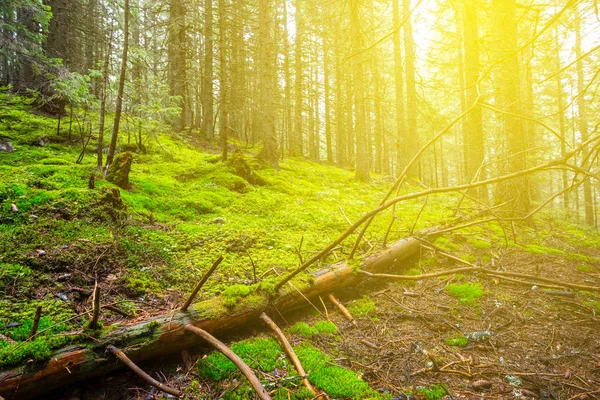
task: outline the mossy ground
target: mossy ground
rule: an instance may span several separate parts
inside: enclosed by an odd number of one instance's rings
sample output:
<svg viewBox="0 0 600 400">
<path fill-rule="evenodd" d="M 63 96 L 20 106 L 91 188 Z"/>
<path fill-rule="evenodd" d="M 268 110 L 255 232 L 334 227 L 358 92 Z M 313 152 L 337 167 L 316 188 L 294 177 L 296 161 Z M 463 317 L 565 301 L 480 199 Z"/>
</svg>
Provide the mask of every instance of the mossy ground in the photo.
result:
<svg viewBox="0 0 600 400">
<path fill-rule="evenodd" d="M 6 288 L 0 312 L 0 325 L 26 321 L 20 313 L 2 312 L 14 308 L 30 314 L 34 308 L 31 300 L 57 300 L 62 312 L 44 311 L 44 315 L 59 321 L 59 314 L 87 308 L 87 295 L 73 289 L 91 290 L 96 278 L 102 288 L 111 289 L 104 299 L 134 312 L 150 301 L 169 309 L 187 295 L 216 257 L 223 253 L 225 259 L 203 290 L 199 300 L 224 293 L 226 307 L 260 302 L 263 297 L 253 296 L 255 280 L 273 279 L 298 264 L 297 246 L 305 257 L 319 250 L 346 229 L 348 223 L 339 208 L 353 221 L 377 204 L 389 186 L 390 178 L 374 174 L 370 184 L 356 182 L 352 171 L 298 159 L 282 159 L 279 171 L 261 166 L 253 157 L 259 149 L 245 149 L 241 144 L 233 143 L 256 176 L 250 182 L 236 174 L 236 165 L 220 162 L 217 147 L 198 148 L 184 135 L 171 134 L 166 126 L 155 125 L 145 144 L 146 153 L 135 152 L 130 179 L 132 190 L 118 190 L 120 200 L 111 195 L 116 188 L 95 172 L 95 190 L 88 189 L 88 181 L 95 168 L 95 149 L 89 146 L 82 163 L 75 163 L 81 149 L 78 124 L 74 122 L 69 142 L 68 123 L 63 117 L 60 133 L 56 130 L 57 120 L 32 111 L 29 99 L 0 93 L 0 135 L 9 137 L 17 152 L 0 156 L 0 279 Z M 420 203 L 409 203 L 399 206 L 403 217 L 392 229 L 389 240 L 405 236 L 420 208 Z M 452 196 L 448 196 L 425 212 L 420 219 L 419 228 L 448 217 Z M 388 218 L 376 219 L 367 236 L 371 239 L 382 238 L 387 228 Z M 350 244 L 346 243 L 323 264 L 343 258 Z M 300 288 L 309 283 L 310 274 L 299 276 L 295 285 Z M 127 132 L 121 132 L 118 150 L 127 147 Z M 263 280 L 261 288 L 267 292 L 275 283 Z M 81 326 L 82 318 L 73 320 L 73 328 Z M 109 324 L 120 316 L 107 314 Z"/>
<path fill-rule="evenodd" d="M 81 164 L 74 164 L 80 150 L 75 129 L 70 144 L 65 126 L 56 134 L 56 120 L 33 113 L 23 99 L 1 95 L 0 105 L 0 135 L 9 137 L 18 151 L 0 155 L 0 297 L 0 333 L 16 341 L 19 351 L 0 338 L 0 357 L 4 365 L 47 358 L 51 348 L 82 337 L 69 335 L 85 327 L 90 291 L 96 277 L 109 300 L 130 314 L 164 312 L 179 304 L 218 255 L 223 253 L 225 260 L 204 288 L 195 306 L 209 318 L 216 311 L 263 305 L 264 294 L 271 292 L 278 275 L 298 265 L 298 245 L 304 257 L 319 250 L 349 226 L 338 207 L 353 221 L 378 204 L 392 179 L 375 174 L 370 184 L 354 182 L 354 172 L 300 159 L 283 159 L 280 172 L 261 166 L 253 159 L 257 151 L 234 142 L 261 180 L 256 185 L 237 175 L 233 166 L 220 161 L 215 143 L 199 149 L 185 137 L 158 125 L 146 144 L 147 152 L 134 154 L 130 191 L 118 190 L 124 208 L 109 193 L 115 188 L 96 173 L 96 190 L 86 188 L 96 162 L 90 148 Z M 466 333 L 488 329 L 489 321 L 480 321 L 487 314 L 497 328 L 514 321 L 523 325 L 516 339 L 505 331 L 490 339 L 495 346 L 478 355 L 489 362 L 500 363 L 492 356 L 500 345 L 506 350 L 503 357 L 508 360 L 515 348 L 522 354 L 521 342 L 540 353 L 552 339 L 540 336 L 549 331 L 546 315 L 554 315 L 554 321 L 570 321 L 564 313 L 565 304 L 549 301 L 546 294 L 468 275 L 410 284 L 417 297 L 403 291 L 407 283 L 389 283 L 392 290 L 384 296 L 352 298 L 345 302 L 358 321 L 361 334 L 381 348 L 378 352 L 360 343 L 359 336 L 349 335 L 343 319 L 306 321 L 287 330 L 316 386 L 337 397 L 378 397 L 373 385 L 410 390 L 425 397 L 438 396 L 442 384 L 438 375 L 416 381 L 423 391 L 401 377 L 428 366 L 424 347 L 454 360 L 457 352 L 476 351 L 487 343 L 464 347 L 455 330 Z M 537 227 L 517 226 L 516 231 L 495 222 L 467 228 L 434 240 L 437 247 L 470 262 L 582 282 L 599 277 L 599 234 L 568 223 L 550 214 L 536 218 Z M 263 337 L 237 348 L 258 371 L 291 370 L 277 343 Z M 447 223 L 454 217 L 459 196 L 448 195 L 429 202 L 415 229 Z M 399 203 L 388 242 L 404 236 L 412 229 L 422 201 Z M 416 275 L 455 266 L 440 254 L 428 253 L 407 273 Z M 43 327 L 58 324 L 27 345 L 23 341 L 38 304 L 44 308 Z M 586 318 L 600 311 L 596 293 L 577 292 L 572 302 Z M 295 380 L 275 379 L 274 398 L 307 398 Z M 215 354 L 206 358 L 216 378 L 226 381 L 237 373 Z M 366 238 L 378 246 L 388 227 L 390 212 L 373 222 Z M 228 387 L 223 398 L 248 398 L 250 389 L 242 383 Z M 513 359 L 510 368 L 543 371 L 546 367 L 529 359 Z M 557 328 L 552 351 L 559 355 L 567 349 L 567 337 Z M 590 342 L 587 329 L 566 327 L 582 346 Z M 343 243 L 323 264 L 343 259 L 351 243 Z M 105 311 L 102 318 L 106 330 L 123 317 Z M 311 274 L 301 274 L 295 285 L 300 288 L 310 284 Z M 351 380 L 352 394 L 338 384 L 341 379 Z M 461 211 L 459 217 L 469 219 L 470 213 Z M 455 307 L 462 302 L 477 307 Z M 418 187 L 405 187 L 402 191 L 416 191 Z M 389 293 L 395 301 L 384 302 Z M 395 352 L 388 360 L 385 351 Z M 42 136 L 46 145 L 38 147 Z M 358 379 L 362 371 L 368 379 Z M 597 361 L 586 359 L 587 366 Z"/>
</svg>

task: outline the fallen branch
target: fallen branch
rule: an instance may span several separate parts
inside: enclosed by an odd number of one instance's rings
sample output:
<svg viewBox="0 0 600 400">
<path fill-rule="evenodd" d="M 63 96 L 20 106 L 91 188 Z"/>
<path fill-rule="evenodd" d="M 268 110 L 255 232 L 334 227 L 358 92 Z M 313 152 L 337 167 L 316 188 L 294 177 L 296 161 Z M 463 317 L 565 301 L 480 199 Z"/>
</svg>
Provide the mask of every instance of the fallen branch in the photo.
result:
<svg viewBox="0 0 600 400">
<path fill-rule="evenodd" d="M 310 383 L 308 379 L 305 371 L 302 365 L 295 352 L 291 346 L 289 342 L 281 330 L 272 319 L 268 317 L 265 313 L 262 313 L 260 317 L 274 332 L 278 338 L 286 353 L 294 365 L 298 373 L 302 379 L 304 386 L 310 391 L 314 394 L 316 394 L 316 392 Z"/>
<path fill-rule="evenodd" d="M 6 368 L 0 372 L 0 396 L 13 399 L 30 398 L 61 386 L 102 375 L 119 368 L 123 365 L 115 363 L 105 357 L 106 347 L 112 344 L 117 346 L 126 353 L 130 359 L 137 363 L 146 360 L 178 352 L 200 342 L 199 337 L 183 329 L 188 324 L 198 327 L 215 335 L 240 328 L 246 323 L 256 321 L 261 313 L 274 307 L 285 312 L 289 312 L 306 306 L 305 298 L 314 298 L 342 287 L 357 283 L 365 277 L 356 273 L 355 266 L 341 262 L 312 273 L 314 280 L 299 292 L 290 287 L 286 287 L 276 296 L 256 291 L 253 303 L 246 304 L 242 302 L 230 308 L 224 306 L 224 298 L 217 297 L 195 303 L 185 312 L 172 312 L 115 330 L 102 331 L 95 342 L 79 343 L 55 350 L 47 361 L 30 363 Z M 414 237 L 398 241 L 382 252 L 367 257 L 363 260 L 362 269 L 374 273 L 381 272 L 391 267 L 397 267 L 407 260 L 419 254 L 420 244 Z"/>
<path fill-rule="evenodd" d="M 149 375 L 140 368 L 133 362 L 120 350 L 113 345 L 109 345 L 106 350 L 114 355 L 136 374 L 140 377 L 146 382 L 150 385 L 164 392 L 172 395 L 178 397 L 182 397 L 182 392 L 176 389 L 170 387 L 156 380 Z"/>
<path fill-rule="evenodd" d="M 476 182 L 449 187 L 433 188 L 419 192 L 410 193 L 398 196 L 386 202 L 366 213 L 362 217 L 356 221 L 344 232 L 323 249 L 286 276 L 275 286 L 275 291 L 279 291 L 287 282 L 330 253 L 332 249 L 341 243 L 357 229 L 366 222 L 370 220 L 375 216 L 385 210 L 400 202 L 414 199 L 435 194 L 464 191 L 473 188 L 499 183 L 518 178 L 542 171 L 566 165 L 568 160 L 575 156 L 589 145 L 600 140 L 600 136 L 594 136 L 581 144 L 573 150 L 567 153 L 560 159 L 552 160 L 528 169 Z"/>
<path fill-rule="evenodd" d="M 100 288 L 96 281 L 93 293 L 93 311 L 92 318 L 87 326 L 93 330 L 101 328 L 98 322 L 99 318 L 100 310 Z"/>
<path fill-rule="evenodd" d="M 232 361 L 244 375 L 254 389 L 261 400 L 271 400 L 271 398 L 262 385 L 260 381 L 251 369 L 243 360 L 224 344 L 204 330 L 188 324 L 184 328 L 186 331 L 191 332 L 199 336 L 208 342 L 220 352 Z"/>
<path fill-rule="evenodd" d="M 28 338 L 30 339 L 36 335 L 39 325 L 40 317 L 41 319 L 42 306 L 38 306 L 36 309 L 36 313 L 33 321 L 33 325 L 29 335 Z"/>
<path fill-rule="evenodd" d="M 335 305 L 337 306 L 340 311 L 344 316 L 347 320 L 355 324 L 354 318 L 353 317 L 346 307 L 342 304 L 334 297 L 332 293 L 329 293 L 328 296 L 329 300 Z"/>
<path fill-rule="evenodd" d="M 511 277 L 528 279 L 548 283 L 557 287 L 565 287 L 580 290 L 585 290 L 589 291 L 600 292 L 600 287 L 596 286 L 582 285 L 558 281 L 546 278 L 525 274 L 501 271 L 497 271 L 486 269 L 481 267 L 473 266 L 448 270 L 434 273 L 419 275 L 399 275 L 379 273 L 373 273 L 361 270 L 360 273 L 370 277 L 398 280 L 411 280 L 416 281 L 438 277 L 463 273 L 468 272 L 477 272 L 485 274 L 489 276 L 502 278 L 503 277 Z M 529 283 L 520 281 L 517 283 Z"/>
<path fill-rule="evenodd" d="M 196 286 L 187 300 L 183 306 L 182 306 L 180 311 L 183 312 L 187 311 L 187 310 L 194 300 L 200 290 L 208 279 L 216 269 L 223 260 L 222 254 L 212 265 L 208 271 L 204 274 L 200 281 Z"/>
</svg>

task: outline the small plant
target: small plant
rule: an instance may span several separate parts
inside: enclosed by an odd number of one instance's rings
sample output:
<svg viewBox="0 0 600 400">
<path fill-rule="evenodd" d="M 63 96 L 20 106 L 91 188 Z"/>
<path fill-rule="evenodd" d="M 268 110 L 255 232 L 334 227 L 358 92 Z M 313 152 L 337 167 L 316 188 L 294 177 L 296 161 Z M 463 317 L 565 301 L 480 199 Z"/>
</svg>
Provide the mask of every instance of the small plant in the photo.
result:
<svg viewBox="0 0 600 400">
<path fill-rule="evenodd" d="M 281 349 L 278 343 L 274 339 L 268 338 L 256 338 L 235 343 L 230 346 L 231 350 L 240 357 L 253 369 L 259 369 L 266 372 L 270 372 L 274 370 L 281 355 Z M 238 371 L 237 367 L 226 357 L 221 352 L 213 352 L 205 358 L 198 360 L 197 364 L 199 375 L 203 377 L 216 381 L 221 380 Z"/>
<path fill-rule="evenodd" d="M 452 336 L 445 339 L 445 343 L 451 346 L 464 347 L 468 345 L 468 340 L 465 336 L 460 334 L 457 334 Z"/>
<path fill-rule="evenodd" d="M 437 384 L 432 386 L 418 389 L 418 393 L 424 396 L 429 400 L 438 400 L 443 398 L 448 392 L 446 386 L 442 384 Z"/>
<path fill-rule="evenodd" d="M 593 272 L 593 268 L 591 266 L 587 265 L 583 264 L 585 265 L 580 265 L 576 267 L 577 271 L 585 273 L 589 273 Z"/>
<path fill-rule="evenodd" d="M 469 305 L 474 305 L 478 299 L 484 295 L 485 293 L 481 284 L 477 283 L 467 283 L 461 284 L 455 283 L 451 283 L 445 287 L 446 292 L 452 296 L 456 298 L 462 303 Z"/>
<path fill-rule="evenodd" d="M 313 328 L 317 333 L 322 334 L 327 334 L 334 335 L 338 333 L 338 330 L 335 324 L 329 321 L 317 321 L 313 326 Z"/>
<path fill-rule="evenodd" d="M 366 317 L 375 313 L 376 307 L 375 303 L 366 297 L 353 301 L 349 307 L 349 312 L 356 317 Z"/>
<path fill-rule="evenodd" d="M 308 378 L 311 383 L 322 389 L 333 398 L 348 398 L 355 399 L 380 398 L 379 394 L 371 389 L 367 383 L 358 377 L 356 373 L 347 369 L 338 366 L 332 358 L 309 344 L 305 343 L 294 348 L 302 364 L 308 373 Z"/>
</svg>

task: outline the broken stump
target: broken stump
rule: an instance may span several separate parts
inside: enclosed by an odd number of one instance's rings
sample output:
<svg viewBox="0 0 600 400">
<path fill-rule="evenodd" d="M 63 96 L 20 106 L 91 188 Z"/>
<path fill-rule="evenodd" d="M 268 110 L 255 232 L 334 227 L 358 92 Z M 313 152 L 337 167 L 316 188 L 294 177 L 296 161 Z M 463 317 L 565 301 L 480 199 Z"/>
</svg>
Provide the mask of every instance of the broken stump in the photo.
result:
<svg viewBox="0 0 600 400">
<path fill-rule="evenodd" d="M 130 189 L 129 176 L 133 159 L 132 153 L 123 153 L 118 155 L 114 158 L 113 163 L 109 167 L 107 175 L 107 180 L 121 188 L 126 190 Z"/>
</svg>

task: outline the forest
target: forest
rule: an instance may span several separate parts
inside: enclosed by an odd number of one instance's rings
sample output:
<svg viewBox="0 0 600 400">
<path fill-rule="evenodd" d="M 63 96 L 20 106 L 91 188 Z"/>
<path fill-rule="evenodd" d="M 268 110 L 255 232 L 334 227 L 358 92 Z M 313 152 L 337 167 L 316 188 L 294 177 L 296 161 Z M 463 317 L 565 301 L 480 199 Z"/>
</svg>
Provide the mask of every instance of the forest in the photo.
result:
<svg viewBox="0 0 600 400">
<path fill-rule="evenodd" d="M 346 399 L 424 400 L 495 399 L 588 400 L 600 398 L 600 57 L 600 4 L 593 0 L 0 0 L 0 400 L 240 399 L 283 400 Z"/>
</svg>

